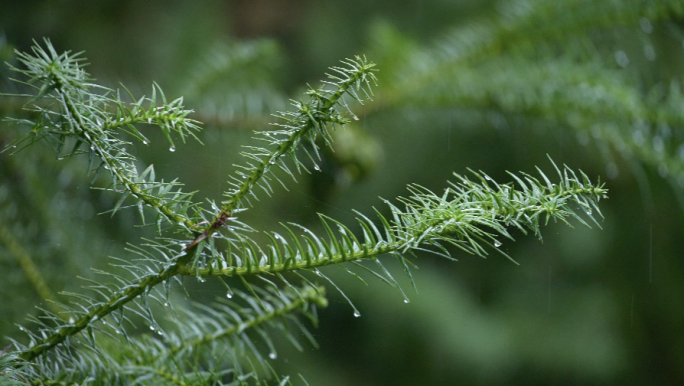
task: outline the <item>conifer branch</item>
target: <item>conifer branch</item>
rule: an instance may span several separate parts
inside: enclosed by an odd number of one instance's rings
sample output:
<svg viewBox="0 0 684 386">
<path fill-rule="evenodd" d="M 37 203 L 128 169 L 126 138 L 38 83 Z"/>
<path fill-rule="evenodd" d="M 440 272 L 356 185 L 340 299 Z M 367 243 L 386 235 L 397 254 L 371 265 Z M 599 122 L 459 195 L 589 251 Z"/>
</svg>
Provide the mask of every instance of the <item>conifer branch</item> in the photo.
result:
<svg viewBox="0 0 684 386">
<path fill-rule="evenodd" d="M 286 225 L 287 239 L 274 232 L 272 242 L 266 249 L 254 244 L 241 246 L 242 256 L 233 258 L 213 259 L 203 268 L 178 267 L 179 274 L 194 276 L 238 276 L 280 273 L 299 270 L 314 270 L 320 267 L 364 260 L 374 260 L 384 254 L 404 254 L 410 251 L 426 250 L 450 258 L 450 254 L 444 245 L 452 245 L 470 254 L 484 256 L 488 254 L 484 247 L 489 246 L 510 259 L 498 247 L 502 244 L 498 237 L 513 239 L 507 228 L 516 228 L 525 234 L 529 231 L 541 238 L 540 227 L 552 220 L 570 224 L 567 220 L 571 218 L 589 226 L 577 212 L 577 207 L 593 220 L 593 212 L 600 214 L 597 202 L 608 194 L 602 184 L 593 184 L 584 173 L 577 174 L 567 167 L 562 171 L 556 167 L 560 182 L 554 185 L 540 170 L 542 181 L 525 173 L 520 177 L 510 173 L 520 188 L 514 189 L 513 184 L 498 184 L 482 172 L 472 172 L 479 183 L 457 174 L 458 183 L 454 183 L 440 196 L 416 185 L 408 187 L 412 194 L 409 198 L 398 198 L 406 207 L 403 211 L 389 202 L 392 222 L 378 213 L 383 230 L 379 230 L 364 216 L 358 220 L 363 230 L 364 242 L 359 241 L 347 227 L 323 215 L 322 222 L 329 238 L 326 242 L 307 229 L 295 224 L 290 224 L 308 233 L 299 237 Z M 338 228 L 338 235 L 334 234 L 329 222 Z M 276 240 L 280 241 L 282 248 L 277 246 Z M 246 240 L 242 244 L 252 243 Z"/>
<path fill-rule="evenodd" d="M 238 178 L 233 176 L 231 182 L 232 189 L 225 193 L 227 200 L 223 201 L 221 209 L 209 226 L 192 241 L 184 250 L 190 250 L 221 227 L 231 215 L 241 208 L 241 202 L 248 195 L 256 196 L 253 192 L 254 187 L 260 185 L 269 196 L 272 190 L 269 183 L 261 181 L 263 177 L 268 178 L 274 167 L 284 171 L 294 178 L 293 174 L 281 159 L 286 154 L 293 160 L 298 171 L 305 167 L 298 159 L 295 153 L 300 144 L 307 141 L 317 151 L 316 138 L 321 135 L 330 146 L 331 140 L 328 125 L 343 125 L 349 122 L 334 107 L 339 105 L 348 109 L 347 103 L 342 99 L 344 94 L 349 94 L 360 103 L 364 103 L 357 93 L 362 92 L 369 96 L 371 82 L 375 82 L 375 64 L 359 56 L 354 59 L 343 62 L 348 67 L 334 67 L 330 68 L 338 75 L 327 75 L 332 81 L 323 82 L 334 87 L 331 91 L 322 87 L 318 89 L 310 88 L 307 93 L 310 99 L 307 103 L 293 101 L 293 105 L 297 108 L 296 112 L 279 113 L 278 118 L 285 122 L 273 124 L 285 130 L 258 132 L 265 137 L 261 139 L 276 147 L 270 151 L 265 148 L 252 148 L 253 152 L 243 152 L 242 155 L 258 164 L 250 164 L 237 170 Z M 312 162 L 316 164 L 311 155 L 307 153 Z M 277 176 L 270 175 L 281 183 Z"/>
<path fill-rule="evenodd" d="M 234 295 L 241 301 L 220 299 L 210 307 L 197 305 L 195 310 L 179 308 L 176 327 L 135 338 L 129 337 L 125 342 L 112 336 L 106 337 L 101 333 L 96 337 L 104 348 L 92 353 L 82 352 L 70 354 L 76 357 L 67 364 L 54 364 L 51 356 L 40 356 L 35 359 L 37 366 L 47 373 L 58 373 L 68 371 L 70 381 L 79 382 L 89 375 L 96 374 L 99 381 L 131 381 L 154 378 L 166 380 L 181 380 L 191 385 L 202 379 L 218 379 L 231 374 L 234 379 L 245 377 L 259 379 L 254 371 L 246 373 L 242 366 L 243 358 L 252 354 L 262 366 L 268 367 L 262 353 L 255 346 L 252 340 L 262 338 L 270 351 L 266 356 L 271 359 L 277 355 L 266 330 L 281 331 L 299 350 L 303 349 L 293 336 L 292 324 L 301 328 L 305 335 L 310 335 L 293 314 L 298 312 L 316 323 L 316 307 L 326 307 L 325 289 L 305 286 L 293 291 L 269 291 L 255 288 L 255 296 L 238 292 Z M 211 358 L 211 362 L 231 365 L 230 369 L 215 369 L 204 364 L 202 358 Z"/>
<path fill-rule="evenodd" d="M 292 315 L 296 310 L 316 323 L 315 306 L 326 306 L 324 291 L 301 273 L 311 271 L 340 288 L 317 268 L 333 264 L 364 281 L 346 266 L 352 265 L 368 271 L 395 288 L 399 284 L 377 258 L 384 253 L 397 257 L 415 287 L 405 255 L 424 250 L 451 259 L 449 245 L 473 255 L 486 257 L 488 248 L 508 256 L 498 248 L 502 238 L 513 239 L 509 228 L 541 237 L 540 228 L 551 220 L 569 223 L 570 218 L 588 226 L 583 213 L 595 222 L 593 213 L 600 214 L 597 202 L 608 194 L 601 183 L 593 184 L 586 175 L 553 165 L 560 181 L 554 185 L 540 170 L 540 179 L 524 173 L 510 175 L 516 183 L 498 184 L 482 172 L 472 172 L 475 181 L 456 174 L 457 181 L 439 195 L 417 185 L 409 185 L 410 197 L 399 199 L 403 210 L 387 200 L 391 218 L 377 212 L 377 223 L 358 213 L 363 242 L 347 227 L 333 219 L 320 215 L 327 240 L 297 223 L 284 225 L 285 237 L 275 232 L 267 233 L 272 243 L 263 246 L 246 235 L 254 229 L 232 217 L 246 208 L 250 196 L 256 198 L 256 186 L 272 195 L 271 181 L 285 185 L 276 174 L 278 170 L 295 178 L 285 156 L 289 157 L 298 173 L 308 168 L 298 157 L 303 153 L 316 168 L 320 141 L 330 145 L 332 128 L 349 122 L 338 109 L 348 109 L 345 93 L 362 104 L 362 96 L 371 97 L 370 84 L 375 82 L 374 64 L 361 57 L 345 61 L 346 68 L 335 67 L 325 87 L 308 90 L 308 102 L 293 102 L 296 111 L 279 114 L 278 130 L 260 133 L 270 148 L 251 147 L 241 154 L 249 160 L 246 166 L 238 166 L 223 202 L 204 212 L 191 200 L 193 194 L 173 190 L 178 183 L 156 182 L 152 166 L 138 175 L 134 157 L 124 150 L 127 143 L 113 134 L 121 130 L 146 144 L 146 138 L 132 125 L 147 122 L 159 126 L 174 149 L 171 131 L 185 138 L 198 128 L 195 121 L 186 118 L 181 99 L 168 103 L 156 84 L 151 99 L 133 100 L 130 110 L 112 90 L 104 89 L 104 96 L 92 92 L 78 55 L 57 54 L 47 40 L 47 51 L 34 46 L 34 55 L 18 54 L 27 70 L 16 70 L 28 76 L 28 84 L 40 83 L 32 103 L 44 98 L 57 106 L 34 105 L 36 120 L 17 122 L 30 124 L 33 129 L 13 145 L 45 138 L 56 144 L 59 158 L 68 139 L 75 145 L 70 155 L 87 154 L 102 161 L 95 174 L 107 168 L 113 177 L 111 191 L 122 185 L 124 195 L 111 211 L 116 213 L 127 196 L 134 196 L 142 217 L 144 204 L 157 210 L 159 233 L 163 219 L 195 236 L 190 243 L 181 237 L 161 238 L 128 250 L 138 256 L 132 261 L 116 259 L 117 266 L 129 272 L 129 278 L 105 271 L 95 272 L 114 280 L 113 284 L 90 279 L 90 287 L 97 295 L 65 294 L 75 299 L 73 308 L 65 306 L 68 321 L 48 311 L 34 320 L 39 331 L 27 331 L 31 341 L 27 347 L 16 342 L 18 359 L 37 362 L 30 370 L 34 379 L 66 379 L 67 373 L 76 383 L 95 373 L 116 383 L 132 378 L 133 383 L 156 377 L 179 384 L 202 382 L 232 374 L 238 382 L 253 376 L 258 382 L 256 365 L 247 373 L 241 367 L 242 358 L 253 356 L 267 374 L 270 368 L 246 331 L 259 335 L 276 356 L 267 328 L 280 330 L 299 347 L 286 325 L 291 320 L 313 342 L 311 334 Z M 240 295 L 245 304 L 216 304 L 179 322 L 179 334 L 164 332 L 162 338 L 152 337 L 137 339 L 128 334 L 124 325 L 132 322 L 128 315 L 142 318 L 156 333 L 162 333 L 147 299 L 156 300 L 168 307 L 171 282 L 182 276 L 238 276 L 249 293 Z M 110 355 L 98 342 L 103 336 L 130 343 L 131 359 Z M 214 361 L 218 348 L 226 349 L 232 369 L 225 370 L 221 361 Z M 306 285 L 296 288 L 282 273 L 293 271 Z M 214 219 L 204 229 L 195 223 L 206 216 Z M 253 285 L 243 277 L 252 275 L 263 282 L 262 286 Z M 375 260 L 377 271 L 359 263 L 364 260 Z M 156 106 L 156 91 L 160 92 L 163 106 Z M 218 346 L 219 338 L 231 341 L 226 347 Z M 83 143 L 91 150 L 78 150 Z"/>
<path fill-rule="evenodd" d="M 106 316 L 112 312 L 122 307 L 127 303 L 137 298 L 146 291 L 172 277 L 176 272 L 177 265 L 171 264 L 163 271 L 157 274 L 152 274 L 145 277 L 139 282 L 130 284 L 109 298 L 104 302 L 100 302 L 83 316 L 72 323 L 66 324 L 58 328 L 49 336 L 39 341 L 39 343 L 25 350 L 18 355 L 26 361 L 30 361 L 38 356 L 63 342 L 70 337 L 89 327 L 94 322 Z"/>
<path fill-rule="evenodd" d="M 348 121 L 332 108 L 337 104 L 346 103 L 340 100 L 344 94 L 350 91 L 352 96 L 362 104 L 353 87 L 358 91 L 366 86 L 370 87 L 370 82 L 375 81 L 374 70 L 375 64 L 357 56 L 355 61 L 349 59 L 346 63 L 350 68 L 333 67 L 332 70 L 337 72 L 340 76 L 328 75 L 334 82 L 325 82 L 334 86 L 334 90 L 327 90 L 323 88 L 309 90 L 308 94 L 311 99 L 308 103 L 293 101 L 293 105 L 299 109 L 295 113 L 282 113 L 278 116 L 286 123 L 275 125 L 285 128 L 285 132 L 265 132 L 265 136 L 287 135 L 286 139 L 275 139 L 268 141 L 279 146 L 264 157 L 257 165 L 251 167 L 251 173 L 247 175 L 241 172 L 246 180 L 225 194 L 229 198 L 223 202 L 222 212 L 230 213 L 239 207 L 241 200 L 252 191 L 254 187 L 261 179 L 282 156 L 289 155 L 295 160 L 294 151 L 301 142 L 308 138 L 313 143 L 317 135 L 328 137 L 327 127 L 328 123 L 345 125 Z M 259 151 L 255 154 L 245 153 L 246 157 L 254 159 L 263 153 Z M 295 161 L 297 168 L 303 165 Z"/>
<path fill-rule="evenodd" d="M 108 170 L 113 179 L 111 191 L 120 191 L 116 185 L 124 186 L 123 196 L 112 212 L 116 212 L 125 198 L 130 195 L 136 198 L 141 215 L 143 205 L 150 206 L 161 215 L 157 222 L 161 231 L 161 217 L 174 225 L 178 224 L 188 229 L 195 229 L 194 214 L 189 217 L 187 211 L 198 206 L 190 201 L 192 194 L 170 191 L 177 183 L 155 182 L 152 167 L 139 176 L 132 156 L 126 151 L 125 146 L 130 143 L 115 136 L 115 128 L 124 132 L 146 144 L 150 141 L 132 125 L 136 123 L 154 124 L 159 127 L 171 144 L 170 150 L 176 150 L 170 132 L 177 132 L 184 142 L 187 135 L 195 138 L 193 130 L 198 130 L 197 122 L 185 117 L 192 111 L 183 109 L 181 98 L 169 103 L 160 88 L 154 85 L 151 99 L 142 98 L 128 108 L 117 94 L 115 98 L 108 96 L 115 91 L 89 83 L 88 74 L 84 71 L 80 53 L 72 55 L 69 51 L 58 55 L 47 38 L 45 50 L 37 44 L 32 48 L 33 55 L 17 52 L 18 59 L 27 69 L 10 68 L 28 77 L 28 82 L 23 82 L 39 91 L 29 104 L 44 98 L 57 102 L 57 109 L 34 106 L 38 116 L 34 121 L 20 120 L 15 122 L 30 125 L 33 129 L 10 144 L 6 150 L 18 151 L 17 146 L 28 141 L 28 146 L 37 140 L 45 138 L 55 142 L 59 159 L 77 154 L 86 153 L 90 159 L 89 171 L 95 171 L 94 181 L 103 169 Z M 73 149 L 69 155 L 61 155 L 68 137 L 73 141 Z M 157 107 L 156 92 L 160 93 L 163 104 Z M 92 169 L 95 157 L 102 161 L 98 168 Z M 91 88 L 101 89 L 104 94 L 91 93 Z M 84 145 L 88 150 L 79 150 Z M 117 113 L 110 112 L 113 107 Z M 142 106 L 147 101 L 148 107 Z"/>
</svg>

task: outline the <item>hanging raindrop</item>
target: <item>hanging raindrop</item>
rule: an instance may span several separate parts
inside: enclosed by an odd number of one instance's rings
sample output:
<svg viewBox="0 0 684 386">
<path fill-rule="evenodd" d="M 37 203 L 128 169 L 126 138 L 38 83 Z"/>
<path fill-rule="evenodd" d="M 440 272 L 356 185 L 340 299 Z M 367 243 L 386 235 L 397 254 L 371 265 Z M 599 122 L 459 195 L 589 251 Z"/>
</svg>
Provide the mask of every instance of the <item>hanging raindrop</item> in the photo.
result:
<svg viewBox="0 0 684 386">
<path fill-rule="evenodd" d="M 647 18 L 644 17 L 639 20 L 639 21 L 641 28 L 646 34 L 651 34 L 653 31 L 653 27 L 651 23 Z"/>
<path fill-rule="evenodd" d="M 653 61 L 656 59 L 656 55 L 654 47 L 651 45 L 649 44 L 644 46 L 644 55 L 648 61 Z"/>
<path fill-rule="evenodd" d="M 356 311 L 355 311 L 353 315 L 355 316 L 353 317 L 359 317 L 361 316 L 360 312 Z"/>
<path fill-rule="evenodd" d="M 589 209 L 586 211 L 587 215 L 592 215 L 592 213 L 593 213 L 591 209 Z"/>
<path fill-rule="evenodd" d="M 494 246 L 498 248 L 499 247 L 503 244 L 497 240 L 495 240 L 494 245 Z"/>
<path fill-rule="evenodd" d="M 615 59 L 617 63 L 619 66 L 624 68 L 628 66 L 630 61 L 626 53 L 625 52 L 620 50 L 620 51 L 615 52 Z"/>
<path fill-rule="evenodd" d="M 169 151 L 174 152 L 175 152 L 176 149 L 175 146 L 171 146 L 169 149 Z"/>
<path fill-rule="evenodd" d="M 227 293 L 226 296 L 229 300 L 230 299 L 233 297 L 233 294 L 229 293 Z"/>
<path fill-rule="evenodd" d="M 271 352 L 269 355 L 270 360 L 271 359 L 275 359 L 277 358 L 277 354 L 275 352 Z"/>
<path fill-rule="evenodd" d="M 410 304 L 410 300 L 406 298 L 405 300 L 404 298 L 404 303 L 408 304 L 409 302 Z"/>
<path fill-rule="evenodd" d="M 154 331 L 155 330 L 154 326 L 150 326 L 150 330 Z"/>
<path fill-rule="evenodd" d="M 664 163 L 660 163 L 658 167 L 658 171 L 659 175 L 663 178 L 666 178 L 669 174 L 669 170 L 666 164 Z"/>
</svg>

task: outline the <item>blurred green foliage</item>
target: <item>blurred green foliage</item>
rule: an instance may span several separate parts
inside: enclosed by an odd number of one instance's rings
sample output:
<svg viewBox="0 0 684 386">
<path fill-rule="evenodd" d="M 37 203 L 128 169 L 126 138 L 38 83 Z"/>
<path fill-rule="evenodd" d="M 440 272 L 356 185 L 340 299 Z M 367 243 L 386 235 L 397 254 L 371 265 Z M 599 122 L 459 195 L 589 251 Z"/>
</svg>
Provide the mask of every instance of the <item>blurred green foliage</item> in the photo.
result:
<svg viewBox="0 0 684 386">
<path fill-rule="evenodd" d="M 327 154 L 321 170 L 248 213 L 250 221 L 267 230 L 287 220 L 312 226 L 318 210 L 346 223 L 353 221 L 352 208 L 367 212 L 386 198 L 404 195 L 407 181 L 439 190 L 453 171 L 482 170 L 498 180 L 509 180 L 505 172 L 547 165 L 546 156 L 607 180 L 611 199 L 603 205 L 603 230 L 550 226 L 542 244 L 530 237 L 501 246 L 520 266 L 498 257 L 485 261 L 463 254 L 458 264 L 425 257 L 414 274 L 419 292 L 405 305 L 399 293 L 373 281 L 368 288 L 332 269 L 329 273 L 354 300 L 364 317 L 356 318 L 343 300 L 332 297 L 331 306 L 322 312 L 316 337 L 322 348 L 302 354 L 283 348 L 276 364 L 298 369 L 312 385 L 410 385 L 579 384 L 670 385 L 684 382 L 684 306 L 684 265 L 680 251 L 684 249 L 684 122 L 681 69 L 684 64 L 684 4 L 680 1 L 419 1 L 409 4 L 386 1 L 109 1 L 0 1 L 0 60 L 13 63 L 12 47 L 25 52 L 36 38 L 49 37 L 59 50 L 85 51 L 94 77 L 113 88 L 121 81 L 138 96 L 155 80 L 171 98 L 185 96 L 185 103 L 206 126 L 201 135 L 204 146 L 192 143 L 171 154 L 166 147 L 131 149 L 141 160 L 154 160 L 157 173 L 169 180 L 176 177 L 208 197 L 219 197 L 242 144 L 249 143 L 252 130 L 266 129 L 272 114 L 339 59 L 362 53 L 378 64 L 380 84 L 373 102 L 357 112 L 361 120 L 340 135 L 336 152 Z M 95 215 L 113 207 L 117 197 L 88 188 L 87 160 L 56 161 L 35 146 L 13 156 L 0 153 L 0 224 L 34 259 L 52 292 L 77 289 L 76 275 L 89 277 L 91 268 L 104 267 L 107 255 L 126 256 L 123 246 L 153 231 L 130 227 L 134 213 L 123 211 L 113 217 Z M 1 336 L 15 336 L 26 313 L 39 313 L 27 305 L 45 306 L 4 242 L 0 240 Z M 206 302 L 225 291 L 217 283 L 188 283 L 191 299 Z M 21 101 L 1 97 L 0 116 L 19 116 Z M 0 147 L 22 132 L 17 126 L 1 124 Z M 2 92 L 17 92 L 5 65 L 0 70 Z"/>
</svg>

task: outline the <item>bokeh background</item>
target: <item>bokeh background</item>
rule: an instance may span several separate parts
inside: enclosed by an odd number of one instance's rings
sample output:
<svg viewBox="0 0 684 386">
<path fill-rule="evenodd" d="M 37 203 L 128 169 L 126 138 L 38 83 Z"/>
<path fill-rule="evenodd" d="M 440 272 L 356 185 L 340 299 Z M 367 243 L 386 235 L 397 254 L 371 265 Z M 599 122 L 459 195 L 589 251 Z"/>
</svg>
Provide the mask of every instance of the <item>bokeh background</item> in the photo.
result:
<svg viewBox="0 0 684 386">
<path fill-rule="evenodd" d="M 359 53 L 377 63 L 379 83 L 373 102 L 353 107 L 360 120 L 336 135 L 336 151 L 325 153 L 322 171 L 307 175 L 240 217 L 257 229 L 276 230 L 278 222 L 296 222 L 315 228 L 317 211 L 353 225 L 353 208 L 370 215 L 373 207 L 385 210 L 380 197 L 391 199 L 406 194 L 405 184 L 418 183 L 439 193 L 453 173 L 482 170 L 499 181 L 510 181 L 507 170 L 533 173 L 536 165 L 551 176 L 553 170 L 546 156 L 605 182 L 611 198 L 602 204 L 601 228 L 552 224 L 543 229 L 544 241 L 519 233 L 501 246 L 520 266 L 493 252 L 487 260 L 455 252 L 458 263 L 428 255 L 415 258 L 417 294 L 395 264 L 387 262 L 412 301 L 405 304 L 400 293 L 375 279 L 366 286 L 337 269 L 328 270 L 363 314 L 357 319 L 342 297 L 329 288 L 331 305 L 320 312 L 320 326 L 313 331 L 321 349 L 309 348 L 301 354 L 282 341 L 274 364 L 280 373 L 304 375 L 311 385 L 608 385 L 672 385 L 684 383 L 684 148 L 684 97 L 680 96 L 684 63 L 684 1 L 450 1 L 270 0 L 135 1 L 11 1 L 0 1 L 0 60 L 16 64 L 13 50 L 28 51 L 34 39 L 49 38 L 58 50 L 84 51 L 96 82 L 115 88 L 123 84 L 135 95 L 149 94 L 156 81 L 171 99 L 181 96 L 203 124 L 202 145 L 190 142 L 171 153 L 163 137 L 151 132 L 152 146 L 135 146 L 134 153 L 168 180 L 177 178 L 201 197 L 219 200 L 242 145 L 250 143 L 253 130 L 268 130 L 275 111 L 288 109 L 288 98 L 301 99 L 307 84 L 318 85 L 328 67 Z M 12 156 L 0 152 L 0 336 L 19 337 L 18 324 L 47 306 L 18 262 L 24 254 L 32 257 L 52 293 L 81 290 L 77 276 L 92 277 L 91 268 L 107 267 L 109 255 L 131 259 L 124 246 L 155 235 L 150 229 L 137 228 L 134 213 L 96 215 L 111 208 L 118 197 L 90 188 L 86 159 L 57 160 L 47 143 L 40 143 Z M 187 282 L 191 300 L 208 302 L 226 292 L 220 284 Z M 21 117 L 22 99 L 1 97 L 0 116 Z M 0 145 L 7 143 L 27 128 L 0 122 Z M 6 66 L 1 66 L 0 91 L 20 91 Z"/>
</svg>

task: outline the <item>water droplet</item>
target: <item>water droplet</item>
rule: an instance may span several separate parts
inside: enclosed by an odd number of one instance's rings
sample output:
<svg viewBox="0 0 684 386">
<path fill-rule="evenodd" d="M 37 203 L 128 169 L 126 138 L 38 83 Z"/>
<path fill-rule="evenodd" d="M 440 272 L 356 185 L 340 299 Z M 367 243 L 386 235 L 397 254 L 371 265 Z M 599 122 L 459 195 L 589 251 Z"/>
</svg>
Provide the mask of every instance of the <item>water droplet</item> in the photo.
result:
<svg viewBox="0 0 684 386">
<path fill-rule="evenodd" d="M 644 55 L 648 61 L 654 61 L 656 58 L 656 54 L 653 45 L 652 45 L 649 44 L 644 46 Z"/>
<path fill-rule="evenodd" d="M 198 280 L 202 283 L 206 282 L 204 281 L 206 280 L 201 277 L 199 277 Z"/>
<path fill-rule="evenodd" d="M 25 331 L 25 330 L 23 327 L 19 327 L 20 332 L 21 331 Z"/>
<path fill-rule="evenodd" d="M 156 332 L 159 334 L 157 335 L 161 335 L 159 336 L 163 335 L 163 332 L 161 331 Z"/>
<path fill-rule="evenodd" d="M 13 148 L 17 148 L 17 146 L 15 145 L 13 146 L 11 147 Z"/>
<path fill-rule="evenodd" d="M 73 319 L 75 318 L 71 317 L 69 319 L 69 323 L 73 324 L 75 320 Z"/>
<path fill-rule="evenodd" d="M 503 244 L 497 240 L 494 241 L 494 246 L 498 248 L 499 247 Z"/>
<path fill-rule="evenodd" d="M 56 160 L 60 161 L 64 159 L 64 157 L 60 157 Z"/>
<path fill-rule="evenodd" d="M 619 66 L 624 68 L 628 66 L 629 64 L 629 59 L 627 55 L 624 51 L 619 50 L 615 52 L 615 59 L 617 63 Z"/>
<path fill-rule="evenodd" d="M 316 171 L 320 171 L 320 169 L 318 165 L 315 165 L 314 168 Z"/>
<path fill-rule="evenodd" d="M 269 162 L 269 164 L 273 165 L 273 163 L 274 165 L 276 161 L 275 160 L 275 159 L 271 159 Z"/>
<path fill-rule="evenodd" d="M 404 299 L 404 303 L 408 304 L 409 302 L 410 304 L 410 300 L 408 299 Z"/>
<path fill-rule="evenodd" d="M 659 175 L 663 178 L 666 178 L 669 174 L 669 169 L 665 163 L 660 163 L 658 167 L 658 171 Z"/>
<path fill-rule="evenodd" d="M 154 331 L 155 329 L 155 327 L 154 326 L 150 326 L 150 330 Z"/>
<path fill-rule="evenodd" d="M 490 181 L 492 181 L 491 177 L 490 177 L 487 175 L 484 176 L 485 180 Z"/>
<path fill-rule="evenodd" d="M 171 146 L 169 149 L 169 151 L 174 152 L 175 152 L 176 149 L 175 146 Z"/>
<path fill-rule="evenodd" d="M 656 152 L 663 152 L 664 150 L 664 143 L 663 139 L 659 136 L 655 135 L 653 139 L 653 147 Z"/>
<path fill-rule="evenodd" d="M 111 168 L 107 165 L 105 165 L 104 168 L 108 170 Z"/>
<path fill-rule="evenodd" d="M 587 215 L 592 215 L 592 213 L 593 213 L 591 209 L 589 209 L 586 211 Z"/>
<path fill-rule="evenodd" d="M 353 118 L 355 121 L 359 121 L 359 118 L 358 117 L 354 115 Z"/>
<path fill-rule="evenodd" d="M 169 303 L 168 305 L 168 302 L 165 302 L 164 305 L 166 307 L 168 307 Z"/>
<path fill-rule="evenodd" d="M 275 359 L 277 358 L 277 354 L 275 352 L 271 352 L 269 355 L 270 360 L 271 359 Z"/>
<path fill-rule="evenodd" d="M 146 141 L 141 142 L 144 144 L 142 145 L 148 145 L 148 142 Z"/>
<path fill-rule="evenodd" d="M 361 316 L 360 312 L 356 311 L 355 311 L 353 315 L 355 316 L 353 317 L 359 317 Z"/>
<path fill-rule="evenodd" d="M 644 17 L 639 20 L 639 21 L 641 28 L 645 33 L 650 34 L 653 32 L 653 27 L 651 23 L 647 18 Z"/>
</svg>

